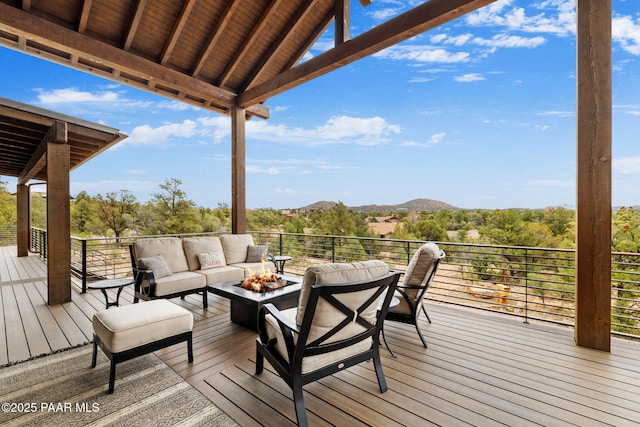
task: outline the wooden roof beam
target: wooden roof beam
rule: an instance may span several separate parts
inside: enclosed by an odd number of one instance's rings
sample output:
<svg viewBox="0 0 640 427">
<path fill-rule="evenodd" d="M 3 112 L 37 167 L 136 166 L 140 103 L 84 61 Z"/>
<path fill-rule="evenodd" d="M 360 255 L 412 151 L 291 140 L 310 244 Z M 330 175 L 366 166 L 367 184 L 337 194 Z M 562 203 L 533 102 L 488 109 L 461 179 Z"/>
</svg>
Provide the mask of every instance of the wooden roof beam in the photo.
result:
<svg viewBox="0 0 640 427">
<path fill-rule="evenodd" d="M 92 0 L 83 0 L 82 7 L 78 21 L 78 27 L 77 31 L 80 33 L 85 33 L 91 8 L 92 4 Z"/>
<path fill-rule="evenodd" d="M 231 75 L 239 65 L 247 54 L 251 49 L 258 36 L 271 19 L 273 14 L 281 0 L 271 0 L 260 16 L 259 20 L 252 28 L 251 32 L 246 36 L 242 45 L 236 52 L 236 53 L 223 72 L 218 82 L 219 86 L 224 87 L 227 83 Z"/>
<path fill-rule="evenodd" d="M 18 177 L 18 185 L 24 185 L 31 179 L 46 165 L 46 161 L 47 147 L 49 142 L 62 143 L 68 143 L 68 133 L 67 122 L 55 120 L 43 138 L 35 152 L 28 162 L 23 170 Z"/>
<path fill-rule="evenodd" d="M 243 106 L 252 105 L 258 102 L 262 102 L 269 98 L 327 73 L 415 36 L 496 1 L 497 0 L 430 0 L 362 34 L 357 37 L 280 74 L 274 78 L 239 94 L 238 105 Z"/>
<path fill-rule="evenodd" d="M 196 62 L 192 70 L 191 75 L 196 78 L 200 73 L 204 64 L 210 55 L 221 36 L 224 31 L 224 29 L 229 23 L 234 11 L 236 10 L 240 2 L 238 0 L 226 1 L 226 6 L 219 21 L 211 31 L 210 35 L 205 48 Z"/>
<path fill-rule="evenodd" d="M 153 81 L 176 90 L 196 94 L 201 97 L 215 100 L 217 105 L 232 106 L 236 97 L 234 92 L 217 87 L 204 81 L 192 78 L 184 74 L 105 43 L 88 37 L 0 2 L 0 14 L 4 17 L 0 25 L 0 30 L 15 34 L 67 53 L 90 60 L 144 79 Z M 65 58 L 54 58 L 59 62 L 66 64 Z"/>
</svg>

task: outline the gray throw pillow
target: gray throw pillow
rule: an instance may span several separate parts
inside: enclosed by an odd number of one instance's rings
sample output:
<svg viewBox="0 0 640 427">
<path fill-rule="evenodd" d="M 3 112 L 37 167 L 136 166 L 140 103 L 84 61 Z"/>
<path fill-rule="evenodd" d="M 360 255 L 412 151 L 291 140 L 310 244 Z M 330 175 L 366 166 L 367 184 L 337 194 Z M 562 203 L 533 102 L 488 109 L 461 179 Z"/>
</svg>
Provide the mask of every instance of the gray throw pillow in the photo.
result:
<svg viewBox="0 0 640 427">
<path fill-rule="evenodd" d="M 268 249 L 268 245 L 256 245 L 258 246 L 249 245 L 247 251 L 247 255 L 246 262 L 260 262 L 266 259 Z"/>
<path fill-rule="evenodd" d="M 151 256 L 153 257 L 140 258 L 138 261 L 138 266 L 142 269 L 148 270 L 152 270 L 154 275 L 156 279 L 172 275 L 172 273 L 162 255 Z"/>
</svg>

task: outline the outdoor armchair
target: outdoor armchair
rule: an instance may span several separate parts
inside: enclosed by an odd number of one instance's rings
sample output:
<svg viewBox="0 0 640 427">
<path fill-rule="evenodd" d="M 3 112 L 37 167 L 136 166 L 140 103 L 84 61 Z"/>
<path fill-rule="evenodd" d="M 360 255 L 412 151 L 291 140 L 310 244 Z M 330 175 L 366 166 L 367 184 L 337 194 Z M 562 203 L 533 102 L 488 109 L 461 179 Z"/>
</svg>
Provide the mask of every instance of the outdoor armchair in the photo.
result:
<svg viewBox="0 0 640 427">
<path fill-rule="evenodd" d="M 445 253 L 434 243 L 426 243 L 419 248 L 413 256 L 404 274 L 402 282 L 397 285 L 395 296 L 399 298 L 400 302 L 397 306 L 389 309 L 386 315 L 386 319 L 414 325 L 425 349 L 427 344 L 419 328 L 418 319 L 421 311 L 424 313 L 429 323 L 432 323 L 423 304 L 423 302 L 428 288 L 435 275 L 440 261 L 445 257 Z"/>
<path fill-rule="evenodd" d="M 298 307 L 281 311 L 271 304 L 264 305 L 259 313 L 258 324 L 259 337 L 256 342 L 256 375 L 262 372 L 265 357 L 292 390 L 296 415 L 299 425 L 304 426 L 308 424 L 303 397 L 303 386 L 307 384 L 367 360 L 373 360 L 380 392 L 385 392 L 387 387 L 382 368 L 379 351 L 379 334 L 400 273 L 389 273 L 387 265 L 380 261 L 366 261 L 364 262 L 328 264 L 308 268 L 304 275 Z"/>
</svg>

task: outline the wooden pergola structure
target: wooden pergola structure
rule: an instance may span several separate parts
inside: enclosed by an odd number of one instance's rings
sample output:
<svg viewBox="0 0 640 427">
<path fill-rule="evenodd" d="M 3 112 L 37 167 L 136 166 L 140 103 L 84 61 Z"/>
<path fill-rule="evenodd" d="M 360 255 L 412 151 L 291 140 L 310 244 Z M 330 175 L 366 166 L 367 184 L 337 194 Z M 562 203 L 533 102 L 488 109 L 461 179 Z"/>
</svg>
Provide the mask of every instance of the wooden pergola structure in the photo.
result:
<svg viewBox="0 0 640 427">
<path fill-rule="evenodd" d="M 30 181 L 34 179 L 47 184 L 47 209 L 48 299 L 49 305 L 71 301 L 70 274 L 71 252 L 70 237 L 70 172 L 126 137 L 116 129 L 3 98 L 0 98 L 0 175 L 17 177 L 17 256 L 27 256 L 29 249 L 29 229 Z"/>
<path fill-rule="evenodd" d="M 245 121 L 250 117 L 268 118 L 269 110 L 263 103 L 270 97 L 490 4 L 496 0 L 430 0 L 354 38 L 349 37 L 351 0 L 0 0 L 0 44 L 122 83 L 228 115 L 232 117 L 232 232 L 245 232 Z M 577 262 L 576 343 L 580 345 L 608 351 L 610 347 L 611 239 L 611 0 L 577 0 Z M 333 21 L 335 25 L 335 47 L 303 63 L 299 61 Z M 360 0 L 354 7 L 366 7 L 372 0 Z"/>
</svg>

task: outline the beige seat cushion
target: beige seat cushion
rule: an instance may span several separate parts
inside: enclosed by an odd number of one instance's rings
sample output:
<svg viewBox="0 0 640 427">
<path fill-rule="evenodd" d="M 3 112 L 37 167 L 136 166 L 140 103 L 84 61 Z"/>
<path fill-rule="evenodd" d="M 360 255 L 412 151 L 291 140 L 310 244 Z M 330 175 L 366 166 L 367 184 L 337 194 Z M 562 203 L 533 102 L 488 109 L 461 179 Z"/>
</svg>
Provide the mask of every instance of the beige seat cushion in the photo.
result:
<svg viewBox="0 0 640 427">
<path fill-rule="evenodd" d="M 184 238 L 182 242 L 189 269 L 189 270 L 193 271 L 201 269 L 198 257 L 198 254 L 213 252 L 219 252 L 224 254 L 222 245 L 218 236 L 205 236 L 201 237 L 196 237 Z"/>
<path fill-rule="evenodd" d="M 193 273 L 198 273 L 204 276 L 206 280 L 207 285 L 211 285 L 218 284 L 223 282 L 232 281 L 237 281 L 239 282 L 245 279 L 245 273 L 243 269 L 236 266 L 226 266 L 209 269 L 201 270 L 197 270 Z"/>
<path fill-rule="evenodd" d="M 146 258 L 161 255 L 164 259 L 172 273 L 188 271 L 189 267 L 184 253 L 181 239 L 172 237 L 168 238 L 154 238 L 137 240 L 133 244 L 133 252 L 135 259 Z"/>
<path fill-rule="evenodd" d="M 196 272 L 186 271 L 182 272 L 176 273 L 170 276 L 163 277 L 156 280 L 155 294 L 153 296 L 159 297 L 185 291 L 190 291 L 196 289 L 203 288 L 208 284 L 205 276 Z"/>
<path fill-rule="evenodd" d="M 112 353 L 116 353 L 133 348 L 192 330 L 193 326 L 193 316 L 189 311 L 167 300 L 154 300 L 146 302 L 99 311 L 94 314 L 92 322 L 94 332 Z"/>
<path fill-rule="evenodd" d="M 223 249 L 228 266 L 230 264 L 242 263 L 246 261 L 247 257 L 247 250 L 249 245 L 254 245 L 253 235 L 248 234 L 227 234 L 219 236 Z"/>
</svg>

